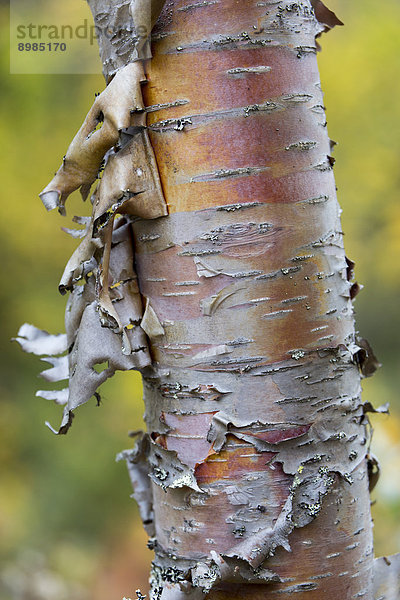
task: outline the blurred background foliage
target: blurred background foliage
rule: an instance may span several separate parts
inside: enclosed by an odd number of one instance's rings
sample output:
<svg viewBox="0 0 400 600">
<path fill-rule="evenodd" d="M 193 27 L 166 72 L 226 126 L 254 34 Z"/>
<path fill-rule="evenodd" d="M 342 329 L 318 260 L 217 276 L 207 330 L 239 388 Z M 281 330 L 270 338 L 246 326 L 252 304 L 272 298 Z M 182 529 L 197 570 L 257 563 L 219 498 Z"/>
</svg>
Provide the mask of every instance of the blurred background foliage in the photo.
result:
<svg viewBox="0 0 400 600">
<path fill-rule="evenodd" d="M 101 408 L 94 400 L 81 410 L 68 436 L 55 438 L 43 424 L 46 419 L 57 425 L 60 419 L 60 408 L 33 395 L 43 384 L 36 378 L 41 366 L 39 359 L 29 358 L 8 342 L 25 320 L 52 332 L 63 331 L 64 299 L 58 295 L 57 285 L 61 271 L 77 243 L 59 230 L 68 224 L 57 214 L 46 214 L 37 195 L 55 172 L 68 144 L 92 102 L 95 93 L 103 89 L 102 76 L 9 75 L 8 4 L 1 1 L 1 89 L 2 205 L 5 211 L 0 240 L 4 277 L 1 289 L 2 335 L 1 339 L 0 482 L 0 595 L 3 600 L 118 600 L 140 587 L 145 590 L 150 555 L 134 503 L 129 497 L 131 491 L 124 465 L 113 462 L 117 452 L 128 445 L 127 431 L 141 427 L 142 406 L 140 377 L 133 373 L 120 374 L 103 386 Z M 396 0 L 326 0 L 347 25 L 323 37 L 319 60 L 331 138 L 340 142 L 335 151 L 335 170 L 343 217 L 347 253 L 356 263 L 356 278 L 367 287 L 356 299 L 357 328 L 371 343 L 384 366 L 371 380 L 364 380 L 364 398 L 377 406 L 390 401 L 392 415 L 372 419 L 375 430 L 373 448 L 383 464 L 381 479 L 373 496 L 376 554 L 389 554 L 400 550 L 400 404 L 398 396 L 400 357 L 399 328 L 400 255 L 399 149 L 400 95 L 400 3 Z M 76 197 L 70 202 L 69 215 L 82 214 L 81 201 Z"/>
</svg>

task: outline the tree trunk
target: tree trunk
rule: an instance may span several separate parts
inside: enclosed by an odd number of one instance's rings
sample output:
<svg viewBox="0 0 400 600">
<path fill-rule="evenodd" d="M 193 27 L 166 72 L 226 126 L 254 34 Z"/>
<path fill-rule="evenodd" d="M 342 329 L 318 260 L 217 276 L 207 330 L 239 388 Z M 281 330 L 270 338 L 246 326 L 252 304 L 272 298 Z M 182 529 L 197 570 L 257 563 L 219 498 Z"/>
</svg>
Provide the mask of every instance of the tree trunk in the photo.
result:
<svg viewBox="0 0 400 600">
<path fill-rule="evenodd" d="M 151 107 L 147 121 L 170 217 L 153 222 L 142 220 L 133 223 L 139 287 L 164 328 L 164 335 L 150 335 L 153 373 L 144 376 L 148 451 L 153 488 L 156 542 L 152 597 L 157 598 L 156 587 L 176 586 L 190 568 L 192 583 L 210 587 L 209 599 L 289 597 L 296 591 L 298 598 L 372 598 L 372 542 L 366 461 L 367 439 L 360 396 L 360 377 L 356 363 L 349 266 L 345 257 L 316 58 L 315 36 L 321 30 L 308 2 L 234 2 L 189 4 L 185 0 L 166 4 L 156 29 L 150 83 L 144 87 L 145 104 Z M 218 581 L 215 564 L 222 555 L 226 572 Z"/>
<path fill-rule="evenodd" d="M 368 425 L 360 395 L 360 370 L 371 370 L 372 354 L 355 340 L 352 299 L 358 288 L 352 281 L 353 264 L 345 257 L 323 103 L 316 58 L 316 36 L 339 21 L 320 1 L 167 0 L 153 32 L 153 57 L 143 90 L 145 111 L 139 106 L 137 89 L 131 124 L 123 119 L 109 137 L 112 145 L 118 136 L 123 148 L 109 159 L 94 198 L 94 214 L 84 247 L 67 268 L 62 289 L 73 289 L 69 318 L 70 388 L 61 434 L 69 427 L 74 412 L 115 369 L 139 368 L 143 375 L 147 433 L 138 433 L 134 450 L 124 452 L 151 547 L 155 548 L 150 597 L 154 600 L 291 598 L 294 591 L 298 600 L 374 599 L 372 534 L 368 486 L 373 465 L 370 458 Z M 132 58 L 129 49 L 122 53 L 118 41 L 99 39 L 112 108 L 122 103 L 118 90 L 128 83 L 115 83 Z M 129 2 L 114 3 L 108 18 L 123 31 Z M 61 183 L 43 192 L 50 207 L 64 200 Z M 89 1 L 97 24 L 105 21 L 104 1 Z M 143 174 L 142 161 L 148 166 L 146 187 L 132 189 Z M 107 371 L 93 376 L 93 365 L 108 359 Z M 90 176 L 73 181 L 68 189 L 91 184 Z M 133 235 L 135 272 L 122 261 L 132 260 L 131 231 Z M 116 346 L 117 334 L 123 335 L 124 355 Z M 110 229 L 117 212 L 136 216 L 122 218 Z M 130 176 L 133 181 L 121 183 L 119 168 Z M 85 276 L 86 285 L 76 293 L 75 282 Z M 70 173 L 70 150 L 63 171 Z M 111 295 L 116 288 L 124 290 L 119 297 Z M 97 268 L 97 289 L 91 275 Z"/>
</svg>

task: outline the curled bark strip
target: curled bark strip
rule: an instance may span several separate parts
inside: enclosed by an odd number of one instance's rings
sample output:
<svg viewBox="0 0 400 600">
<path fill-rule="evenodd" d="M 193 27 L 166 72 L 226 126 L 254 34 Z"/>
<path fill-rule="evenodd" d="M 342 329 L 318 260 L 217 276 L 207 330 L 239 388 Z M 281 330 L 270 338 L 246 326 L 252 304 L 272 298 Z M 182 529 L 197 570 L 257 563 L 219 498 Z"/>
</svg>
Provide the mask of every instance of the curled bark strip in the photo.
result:
<svg viewBox="0 0 400 600">
<path fill-rule="evenodd" d="M 48 381 L 53 382 L 60 381 L 68 378 L 69 374 L 68 363 L 68 356 L 62 356 L 60 357 L 47 357 L 40 359 L 52 365 L 52 368 L 46 370 L 39 374 Z"/>
<path fill-rule="evenodd" d="M 375 355 L 371 346 L 367 340 L 361 337 L 357 337 L 356 342 L 360 348 L 356 355 L 356 359 L 363 377 L 369 377 L 373 375 L 382 365 L 379 361 Z"/>
<path fill-rule="evenodd" d="M 113 150 L 108 155 L 102 179 L 94 199 L 93 216 L 93 236 L 97 237 L 116 214 L 127 214 L 148 219 L 154 219 L 168 214 L 160 183 L 157 167 L 147 132 L 143 128 L 136 130 L 129 128 L 124 133 L 126 140 L 124 147 L 120 150 Z"/>
<path fill-rule="evenodd" d="M 165 334 L 165 331 L 158 318 L 148 299 L 146 299 L 146 303 L 145 310 L 140 326 L 150 339 L 152 339 Z"/>
<path fill-rule="evenodd" d="M 363 289 L 363 285 L 358 283 L 359 282 L 354 282 L 351 287 L 350 290 L 350 298 L 353 300 L 360 292 Z"/>
<path fill-rule="evenodd" d="M 80 238 L 84 238 L 88 233 L 91 220 L 90 217 L 82 217 L 74 216 L 72 221 L 79 224 L 84 225 L 84 227 L 79 229 L 73 229 L 64 227 L 60 228 L 66 233 L 75 239 Z"/>
<path fill-rule="evenodd" d="M 376 408 L 369 402 L 365 402 L 363 405 L 364 413 L 368 413 L 368 412 L 372 413 L 385 414 L 389 414 L 389 409 L 390 405 L 391 404 L 387 403 Z"/>
<path fill-rule="evenodd" d="M 328 31 L 336 26 L 344 26 L 343 22 L 336 16 L 334 12 L 328 9 L 324 3 L 320 0 L 310 0 L 315 12 L 316 17 L 320 23 L 324 25 L 326 31 Z"/>
<path fill-rule="evenodd" d="M 400 596 L 400 554 L 396 554 L 388 557 L 384 557 L 376 558 L 374 562 L 374 596 L 375 600 L 397 600 Z"/>
<path fill-rule="evenodd" d="M 44 359 L 53 366 L 40 374 L 51 382 L 69 379 L 69 389 L 54 392 L 44 391 L 37 392 L 40 396 L 65 406 L 61 426 L 57 433 L 65 434 L 71 425 L 74 410 L 92 397 L 100 385 L 118 370 L 142 369 L 151 363 L 145 335 L 139 325 L 142 315 L 142 304 L 133 267 L 133 251 L 130 224 L 122 217 L 114 224 L 114 230 L 108 229 L 113 236 L 105 240 L 106 256 L 103 271 L 96 265 L 92 272 L 85 272 L 86 280 L 83 286 L 73 286 L 66 310 L 66 335 L 53 336 L 28 325 L 21 326 L 17 340 L 25 351 L 41 355 L 50 355 Z M 71 266 L 66 272 L 77 273 Z M 104 279 L 107 271 L 107 283 Z"/>
<path fill-rule="evenodd" d="M 74 252 L 68 261 L 58 286 L 61 294 L 64 295 L 67 291 L 71 291 L 75 285 L 88 276 L 89 273 L 94 271 L 97 267 L 97 262 L 95 256 L 96 250 L 100 250 L 103 246 L 101 239 L 93 239 L 91 230 L 89 231 Z"/>
<path fill-rule="evenodd" d="M 119 154 L 114 153 L 107 162 L 103 177 L 94 194 L 93 198 L 94 204 L 92 217 L 86 228 L 86 235 L 67 263 L 58 288 L 62 294 L 69 290 L 90 272 L 95 270 L 104 253 L 104 238 L 109 236 L 114 218 L 118 214 L 127 214 L 144 218 L 153 219 L 167 215 L 167 208 L 162 192 L 154 156 L 146 132 L 141 132 L 141 140 L 134 136 L 129 136 L 130 142 Z M 139 187 L 140 191 L 132 191 Z M 109 277 L 105 272 L 104 278 Z M 139 157 L 140 163 L 135 159 Z"/>
<path fill-rule="evenodd" d="M 121 347 L 123 354 L 127 355 L 131 354 L 132 350 L 127 332 L 124 327 L 120 317 L 112 301 L 109 285 L 109 274 L 110 258 L 112 243 L 112 238 L 114 217 L 109 223 L 104 232 L 104 242 L 105 240 L 102 262 L 97 272 L 96 283 L 96 294 L 98 302 L 97 308 L 102 326 L 110 328 L 114 333 L 121 334 L 122 338 L 122 342 Z"/>
<path fill-rule="evenodd" d="M 380 464 L 376 456 L 371 453 L 370 452 L 367 456 L 368 477 L 369 479 L 369 490 L 371 493 L 376 486 L 379 480 L 380 476 Z"/>
<path fill-rule="evenodd" d="M 84 122 L 68 149 L 61 166 L 53 179 L 39 195 L 48 211 L 57 207 L 61 213 L 65 214 L 65 202 L 67 198 L 74 190 L 81 188 L 82 196 L 86 198 L 92 185 L 96 179 L 103 159 L 107 151 L 115 145 L 118 141 L 121 130 L 130 126 L 131 122 L 131 111 L 143 108 L 141 88 L 141 82 L 145 80 L 143 68 L 139 61 L 128 65 L 119 71 L 103 92 L 97 97 Z M 101 129 L 96 129 L 101 122 Z"/>
<path fill-rule="evenodd" d="M 17 335 L 19 336 L 13 339 L 18 342 L 24 351 L 37 355 L 43 355 L 47 354 L 52 355 L 56 355 L 62 353 L 67 350 L 67 337 L 65 334 L 51 335 L 47 332 L 39 329 L 32 325 L 25 323 L 20 328 Z"/>
<path fill-rule="evenodd" d="M 68 402 L 68 398 L 69 392 L 68 388 L 63 388 L 65 389 L 52 391 L 44 390 L 38 390 L 36 393 L 36 397 L 40 397 L 49 400 L 53 400 L 57 405 L 64 406 Z"/>
<path fill-rule="evenodd" d="M 155 536 L 153 502 L 153 497 L 149 477 L 149 465 L 147 461 L 147 457 L 149 452 L 149 438 L 142 432 L 137 432 L 133 435 L 137 438 L 133 449 L 121 452 L 117 457 L 117 461 L 121 460 L 125 460 L 127 465 L 130 478 L 133 489 L 133 493 L 132 497 L 136 500 L 144 527 L 150 538 Z"/>
</svg>

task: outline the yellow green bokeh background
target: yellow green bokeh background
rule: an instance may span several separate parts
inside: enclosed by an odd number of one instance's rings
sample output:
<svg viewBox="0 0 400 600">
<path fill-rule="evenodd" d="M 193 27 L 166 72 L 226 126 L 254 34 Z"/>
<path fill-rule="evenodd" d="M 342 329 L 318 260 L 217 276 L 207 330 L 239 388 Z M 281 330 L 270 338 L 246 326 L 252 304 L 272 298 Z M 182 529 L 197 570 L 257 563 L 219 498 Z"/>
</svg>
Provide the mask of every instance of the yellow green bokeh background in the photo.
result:
<svg viewBox="0 0 400 600">
<path fill-rule="evenodd" d="M 133 373 L 120 374 L 103 386 L 101 408 L 93 401 L 81 409 L 68 436 L 55 438 L 43 424 L 46 419 L 57 425 L 61 409 L 33 395 L 43 383 L 36 378 L 41 366 L 39 359 L 25 356 L 11 339 L 25 320 L 52 332 L 63 331 L 64 299 L 56 292 L 60 272 L 77 243 L 59 230 L 65 223 L 60 215 L 45 212 L 37 195 L 51 177 L 93 99 L 104 86 L 101 75 L 9 75 L 8 4 L 1 1 L 1 152 L 2 232 L 0 240 L 3 275 L 1 290 L 2 333 L 1 339 L 0 482 L 0 597 L 4 600 L 121 600 L 124 595 L 134 597 L 135 588 L 146 588 L 147 568 L 151 555 L 146 546 L 124 465 L 114 463 L 116 453 L 129 445 L 127 431 L 141 426 L 142 403 L 139 377 Z M 347 25 L 324 36 L 319 58 L 330 136 L 340 144 L 335 148 L 337 186 L 342 209 L 347 253 L 356 263 L 356 278 L 366 287 L 356 300 L 357 328 L 371 343 L 384 366 L 371 380 L 364 381 L 364 398 L 377 406 L 390 401 L 392 415 L 372 418 L 375 430 L 373 449 L 382 462 L 382 477 L 373 495 L 376 554 L 389 554 L 400 550 L 400 403 L 398 396 L 400 373 L 400 201 L 399 137 L 400 107 L 400 3 L 396 0 L 326 0 Z M 71 200 L 68 214 L 82 214 L 79 197 Z"/>
</svg>

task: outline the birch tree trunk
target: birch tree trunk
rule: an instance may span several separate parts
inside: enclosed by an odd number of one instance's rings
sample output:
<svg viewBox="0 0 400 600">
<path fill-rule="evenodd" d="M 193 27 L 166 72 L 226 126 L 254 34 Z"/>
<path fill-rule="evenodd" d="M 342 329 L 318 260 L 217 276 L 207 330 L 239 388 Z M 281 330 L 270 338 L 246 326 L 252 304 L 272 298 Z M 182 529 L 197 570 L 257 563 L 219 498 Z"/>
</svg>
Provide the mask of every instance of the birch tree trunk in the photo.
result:
<svg viewBox="0 0 400 600">
<path fill-rule="evenodd" d="M 368 473 L 373 474 L 366 411 L 360 397 L 360 367 L 368 375 L 374 361 L 368 347 L 360 347 L 355 338 L 352 299 L 358 288 L 352 281 L 353 265 L 345 256 L 323 103 L 316 58 L 316 35 L 340 22 L 321 2 L 277 0 L 166 1 L 153 33 L 153 58 L 146 78 L 129 50 L 132 33 L 127 2 L 90 1 L 96 25 L 112 22 L 116 35 L 99 39 L 106 80 L 111 82 L 97 108 L 110 132 L 107 148 L 119 140 L 120 150 L 107 158 L 105 173 L 93 197 L 94 215 L 83 243 L 64 274 L 60 289 L 72 289 L 67 327 L 69 352 L 70 391 L 66 410 L 60 434 L 70 426 L 74 409 L 88 399 L 100 383 L 117 369 L 139 368 L 143 375 L 147 433 L 138 433 L 134 450 L 124 452 L 151 547 L 155 549 L 150 596 L 153 600 L 208 598 L 212 600 L 293 598 L 300 600 L 373 599 L 373 552 Z M 52 183 L 41 196 L 49 208 L 63 202 L 66 171 L 70 185 L 64 196 L 80 184 L 87 195 L 96 168 L 86 169 L 86 179 L 71 170 L 72 145 L 57 184 Z M 132 121 L 107 117 L 107 110 L 122 106 L 121 88 L 131 99 Z M 108 359 L 107 371 L 95 375 L 92 366 Z M 112 230 L 111 218 L 119 212 L 125 215 Z M 123 339 L 123 354 L 116 347 L 117 332 Z M 84 292 L 73 284 L 86 276 Z M 141 79 L 144 102 L 141 106 L 137 84 Z M 24 331 L 22 345 L 34 336 Z M 145 173 L 145 188 L 137 183 Z"/>
<path fill-rule="evenodd" d="M 210 589 L 209 599 L 296 597 L 300 599 L 372 598 L 372 541 L 366 458 L 368 446 L 360 394 L 360 377 L 354 356 L 356 352 L 348 264 L 345 257 L 316 57 L 315 37 L 321 30 L 308 2 L 203 2 L 192 5 L 180 0 L 166 4 L 156 30 L 150 82 L 144 89 L 145 104 L 152 107 L 147 120 L 170 216 L 157 222 L 139 221 L 133 224 L 139 286 L 163 326 L 164 335 L 150 336 L 154 370 L 144 381 L 156 538 L 153 597 L 176 597 L 157 593 L 162 588 L 176 589 L 189 569 L 193 585 Z M 221 556 L 223 576 L 215 574 Z"/>
</svg>

